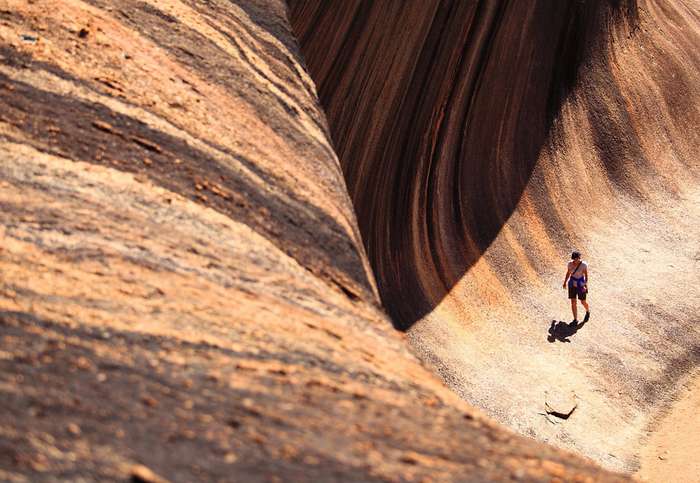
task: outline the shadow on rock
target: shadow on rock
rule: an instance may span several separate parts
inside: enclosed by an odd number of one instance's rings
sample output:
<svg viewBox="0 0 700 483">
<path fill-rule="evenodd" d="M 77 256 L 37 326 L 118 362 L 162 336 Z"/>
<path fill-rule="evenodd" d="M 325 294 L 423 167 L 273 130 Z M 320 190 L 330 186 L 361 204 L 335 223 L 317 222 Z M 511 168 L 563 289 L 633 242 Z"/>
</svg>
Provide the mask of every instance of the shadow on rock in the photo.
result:
<svg viewBox="0 0 700 483">
<path fill-rule="evenodd" d="M 573 321 L 568 323 L 561 321 L 552 320 L 551 324 L 548 330 L 548 336 L 547 338 L 548 342 L 552 343 L 556 341 L 565 342 L 572 342 L 568 339 L 575 334 L 585 325 L 585 322 L 581 322 Z"/>
</svg>

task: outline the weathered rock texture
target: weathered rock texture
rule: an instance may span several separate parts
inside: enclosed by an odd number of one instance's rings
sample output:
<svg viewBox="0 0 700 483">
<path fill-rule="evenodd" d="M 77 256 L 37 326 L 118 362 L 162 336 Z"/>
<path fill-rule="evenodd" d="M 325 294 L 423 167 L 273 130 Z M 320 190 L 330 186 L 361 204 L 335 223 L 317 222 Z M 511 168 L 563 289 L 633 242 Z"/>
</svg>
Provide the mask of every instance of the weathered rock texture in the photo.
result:
<svg viewBox="0 0 700 483">
<path fill-rule="evenodd" d="M 634 470 L 643 435 L 700 357 L 697 304 L 700 293 L 700 204 L 698 152 L 700 148 L 700 3 L 691 0 L 491 1 L 347 1 L 340 6 L 326 1 L 290 1 L 291 19 L 326 113 L 383 302 L 397 326 L 407 330 L 415 347 L 461 395 L 519 431 L 579 451 L 613 468 Z M 590 263 L 593 319 L 564 345 L 547 342 L 552 319 L 571 317 L 561 285 L 570 249 L 580 248 Z M 548 393 L 578 394 L 579 408 L 565 424 L 551 425 L 540 413 Z"/>
<path fill-rule="evenodd" d="M 0 0 L 0 441 L 0 479 L 11 481 L 73 480 L 286 481 L 501 481 L 512 477 L 532 481 L 618 481 L 583 459 L 510 433 L 469 407 L 418 362 L 378 306 L 375 284 L 363 250 L 351 204 L 312 81 L 302 66 L 283 3 L 275 0 L 170 0 Z"/>
</svg>

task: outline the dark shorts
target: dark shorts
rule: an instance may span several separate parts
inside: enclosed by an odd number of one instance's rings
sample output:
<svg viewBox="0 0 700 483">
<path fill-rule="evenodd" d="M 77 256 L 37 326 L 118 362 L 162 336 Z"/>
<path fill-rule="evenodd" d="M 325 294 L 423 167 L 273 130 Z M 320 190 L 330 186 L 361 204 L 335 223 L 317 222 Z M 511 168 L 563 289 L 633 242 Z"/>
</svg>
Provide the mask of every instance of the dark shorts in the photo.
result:
<svg viewBox="0 0 700 483">
<path fill-rule="evenodd" d="M 578 296 L 579 301 L 580 300 L 586 300 L 587 292 L 588 291 L 579 291 L 578 288 L 571 285 L 569 285 L 568 288 L 568 298 L 570 299 L 574 299 Z"/>
</svg>

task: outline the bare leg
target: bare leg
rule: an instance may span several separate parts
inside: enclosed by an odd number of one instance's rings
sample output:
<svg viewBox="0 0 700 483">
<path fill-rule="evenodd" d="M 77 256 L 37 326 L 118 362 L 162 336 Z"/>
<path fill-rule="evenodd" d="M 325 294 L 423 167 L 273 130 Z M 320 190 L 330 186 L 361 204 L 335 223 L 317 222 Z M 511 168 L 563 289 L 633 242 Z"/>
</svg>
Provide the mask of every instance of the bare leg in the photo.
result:
<svg viewBox="0 0 700 483">
<path fill-rule="evenodd" d="M 581 304 L 583 305 L 587 312 L 590 311 L 589 305 L 588 304 L 586 300 L 580 300 Z"/>
<path fill-rule="evenodd" d="M 572 298 L 571 301 L 571 307 L 574 320 L 578 320 L 577 317 L 577 305 L 576 298 Z"/>
</svg>

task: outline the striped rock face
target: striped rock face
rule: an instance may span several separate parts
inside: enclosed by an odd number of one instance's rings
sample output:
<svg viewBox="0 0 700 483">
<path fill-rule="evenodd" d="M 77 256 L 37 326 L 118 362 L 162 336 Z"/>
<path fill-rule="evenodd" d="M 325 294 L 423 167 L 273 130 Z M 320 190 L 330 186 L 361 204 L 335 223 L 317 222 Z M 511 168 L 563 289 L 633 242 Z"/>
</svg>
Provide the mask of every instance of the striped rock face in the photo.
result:
<svg viewBox="0 0 700 483">
<path fill-rule="evenodd" d="M 0 380 L 0 479 L 7 480 L 264 481 L 502 480 L 513 476 L 537 481 L 619 479 L 580 459 L 513 435 L 462 401 L 417 361 L 383 312 L 341 171 L 311 79 L 304 68 L 287 17 L 286 5 L 276 1 L 159 1 L 3 0 L 0 4 Z"/>
<path fill-rule="evenodd" d="M 0 479 L 11 481 L 59 480 L 206 481 L 624 481 L 582 458 L 513 433 L 459 398 L 460 394 L 523 432 L 548 435 L 517 415 L 542 411 L 538 370 L 555 368 L 568 355 L 563 351 L 532 362 L 546 329 L 537 318 L 548 310 L 546 274 L 554 271 L 561 247 L 600 227 L 584 256 L 601 272 L 593 253 L 621 252 L 598 257 L 618 272 L 638 250 L 668 238 L 661 254 L 669 265 L 687 260 L 696 233 L 690 207 L 697 168 L 689 154 L 699 141 L 685 130 L 697 121 L 696 19 L 683 8 L 600 4 L 589 16 L 536 1 L 528 8 L 421 2 L 406 6 L 379 2 L 358 10 L 352 1 L 335 5 L 259 0 L 0 0 L 0 419 Z M 596 374 L 604 379 L 593 408 L 612 408 L 611 387 L 620 383 L 623 421 L 642 425 L 679 380 L 673 372 L 668 385 L 651 385 L 675 354 L 679 374 L 696 337 L 661 336 L 625 312 L 637 276 L 623 285 L 609 279 L 608 312 L 620 317 L 624 338 L 606 331 L 575 350 L 578 355 L 608 337 L 587 359 L 591 369 L 567 380 L 584 385 Z M 617 373 L 612 363 L 614 343 L 626 343 L 630 354 L 640 350 L 640 334 L 646 334 L 648 372 L 634 380 L 640 357 Z M 624 437 L 633 444 L 622 465 L 610 464 L 558 425 L 553 440 L 584 452 L 615 468 L 629 467 L 639 432 L 636 425 Z M 644 296 L 660 296 L 663 280 L 672 282 L 670 297 L 678 297 L 685 282 L 652 266 Z M 641 300 L 637 309 L 675 320 L 670 305 Z M 453 392 L 412 354 L 407 338 L 457 391 Z M 633 165 L 626 131 L 634 125 L 642 160 Z M 638 65 L 657 57 L 650 45 L 669 54 L 654 67 Z M 618 229 L 635 220 L 630 248 Z M 556 67 L 558 56 L 572 56 L 576 69 Z M 654 397 L 634 408 L 645 383 Z M 586 189 L 562 174 L 563 168 L 585 179 Z M 520 321 L 515 316 L 527 303 L 537 308 Z M 569 421 L 590 413 L 581 402 Z M 661 89 L 660 76 L 679 78 Z M 391 327 L 414 327 L 407 337 Z M 521 268 L 508 271 L 514 252 Z M 673 29 L 664 43 L 658 28 Z"/>
<path fill-rule="evenodd" d="M 697 1 L 609 0 L 567 3 L 558 0 L 467 2 L 456 1 L 344 2 L 342 7 L 330 8 L 327 1 L 292 1 L 290 14 L 312 77 L 316 80 L 382 299 L 396 326 L 407 331 L 415 350 L 437 367 L 444 380 L 462 396 L 517 431 L 582 453 L 613 469 L 635 470 L 640 443 L 700 361 L 700 336 L 697 311 L 700 294 L 700 202 L 698 153 L 700 149 L 700 5 Z M 551 337 L 574 329 L 563 326 L 573 318 L 562 283 L 572 249 L 581 250 L 590 267 L 591 322 L 571 337 Z M 547 398 L 569 397 L 574 392 L 580 404 L 567 422 L 553 425 L 540 414 Z"/>
</svg>

